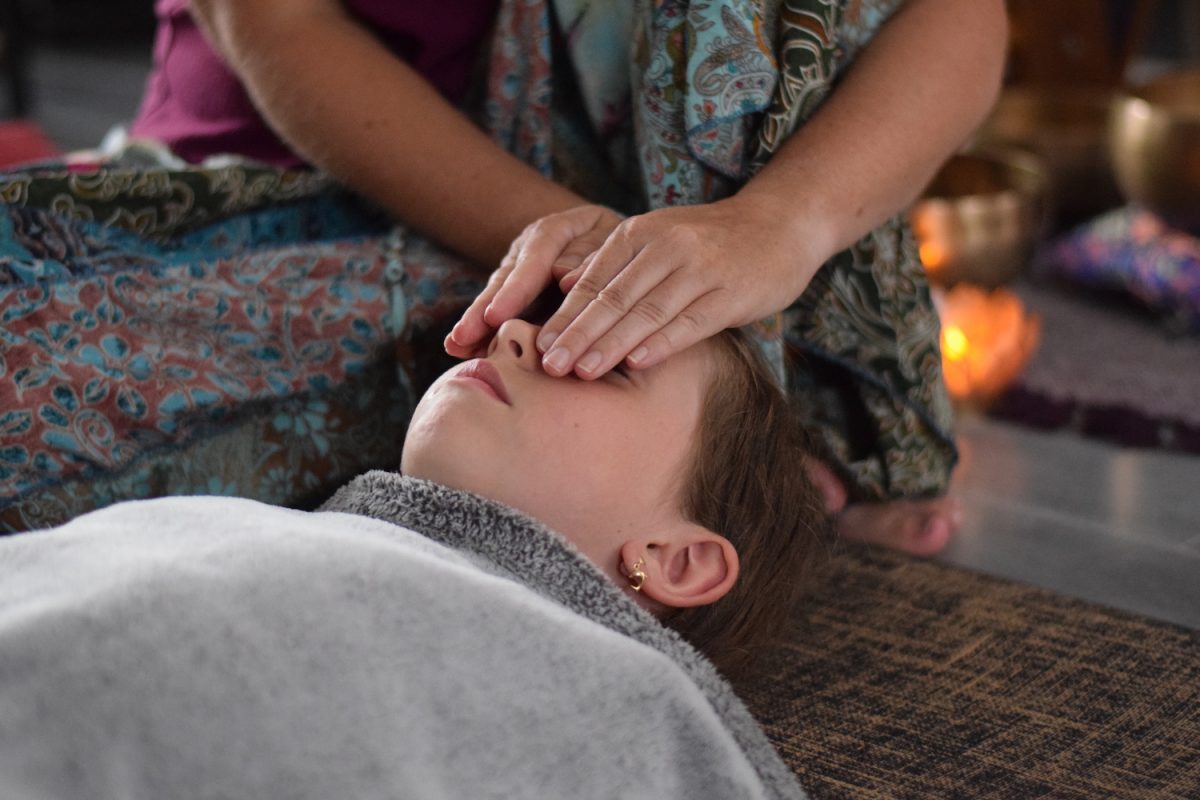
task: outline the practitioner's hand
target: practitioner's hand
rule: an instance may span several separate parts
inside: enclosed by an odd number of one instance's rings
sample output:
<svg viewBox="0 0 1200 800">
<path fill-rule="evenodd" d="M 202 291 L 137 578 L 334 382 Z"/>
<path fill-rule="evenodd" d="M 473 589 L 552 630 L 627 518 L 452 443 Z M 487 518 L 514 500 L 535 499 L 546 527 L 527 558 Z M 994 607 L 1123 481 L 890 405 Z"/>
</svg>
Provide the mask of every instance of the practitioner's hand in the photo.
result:
<svg viewBox="0 0 1200 800">
<path fill-rule="evenodd" d="M 783 223 L 776 204 L 740 195 L 710 204 L 663 209 L 627 219 L 614 230 L 602 247 L 559 283 L 568 292 L 559 311 L 546 322 L 537 342 L 546 372 L 557 377 L 573 372 L 585 379 L 601 376 L 624 359 L 631 368 L 647 368 L 723 329 L 752 323 L 786 308 L 800 295 L 822 263 L 832 254 L 820 225 L 805 233 Z"/>
<path fill-rule="evenodd" d="M 587 257 L 601 246 L 622 219 L 618 214 L 603 206 L 586 205 L 544 217 L 530 225 L 514 240 L 498 269 L 492 273 L 485 288 L 466 311 L 445 341 L 447 353 L 460 358 L 470 357 L 507 320 L 518 317 L 550 284 L 575 270 Z"/>
</svg>

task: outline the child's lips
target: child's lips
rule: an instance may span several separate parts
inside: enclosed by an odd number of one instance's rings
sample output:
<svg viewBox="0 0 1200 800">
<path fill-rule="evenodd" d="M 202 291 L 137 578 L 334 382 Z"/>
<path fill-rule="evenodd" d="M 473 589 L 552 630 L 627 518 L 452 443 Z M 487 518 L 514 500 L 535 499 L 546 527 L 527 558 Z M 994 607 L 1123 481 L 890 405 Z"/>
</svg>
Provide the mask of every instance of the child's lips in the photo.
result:
<svg viewBox="0 0 1200 800">
<path fill-rule="evenodd" d="M 465 378 L 480 381 L 501 401 L 508 405 L 512 405 L 506 386 L 498 369 L 486 359 L 478 358 L 466 362 L 456 369 L 451 376 L 455 378 Z"/>
</svg>

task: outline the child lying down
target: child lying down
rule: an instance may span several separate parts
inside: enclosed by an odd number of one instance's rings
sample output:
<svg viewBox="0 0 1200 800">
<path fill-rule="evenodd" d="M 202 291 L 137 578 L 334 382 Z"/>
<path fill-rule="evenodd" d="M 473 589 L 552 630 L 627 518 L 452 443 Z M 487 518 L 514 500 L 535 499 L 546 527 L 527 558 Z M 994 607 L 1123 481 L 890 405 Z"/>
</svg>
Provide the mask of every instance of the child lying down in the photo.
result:
<svg viewBox="0 0 1200 800">
<path fill-rule="evenodd" d="M 728 674 L 788 615 L 812 558 L 826 549 L 820 501 L 807 482 L 787 405 L 740 336 L 727 331 L 653 368 L 590 382 L 546 376 L 533 343 L 539 328 L 514 319 L 503 326 L 483 356 L 443 374 L 420 402 L 405 442 L 401 474 L 374 472 L 358 477 L 314 514 L 228 498 L 172 498 L 119 504 L 53 529 L 0 540 L 0 798 L 614 798 L 797 798 L 804 793 L 713 664 Z"/>
</svg>

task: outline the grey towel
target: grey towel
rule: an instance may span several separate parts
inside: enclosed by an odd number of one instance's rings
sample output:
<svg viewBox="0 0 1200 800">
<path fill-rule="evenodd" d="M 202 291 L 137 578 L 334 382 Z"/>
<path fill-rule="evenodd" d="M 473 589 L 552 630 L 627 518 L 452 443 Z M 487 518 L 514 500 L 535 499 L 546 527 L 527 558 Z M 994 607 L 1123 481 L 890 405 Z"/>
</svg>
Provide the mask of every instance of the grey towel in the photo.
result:
<svg viewBox="0 0 1200 800">
<path fill-rule="evenodd" d="M 63 528 L 0 540 L 0 797 L 6 798 L 533 798 L 796 798 L 804 795 L 739 701 L 705 660 L 621 594 L 564 540 L 516 511 L 468 494 L 387 473 L 371 473 L 344 488 L 320 513 L 303 513 L 230 498 L 175 498 L 123 504 L 79 518 Z"/>
</svg>

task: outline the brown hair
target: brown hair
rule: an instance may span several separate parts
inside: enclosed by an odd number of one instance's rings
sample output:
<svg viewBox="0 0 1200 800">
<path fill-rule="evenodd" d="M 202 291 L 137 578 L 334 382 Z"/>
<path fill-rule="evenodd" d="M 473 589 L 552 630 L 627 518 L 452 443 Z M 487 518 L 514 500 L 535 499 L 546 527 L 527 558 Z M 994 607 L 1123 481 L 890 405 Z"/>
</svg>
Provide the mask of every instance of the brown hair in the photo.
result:
<svg viewBox="0 0 1200 800">
<path fill-rule="evenodd" d="M 754 344 L 741 331 L 729 330 L 712 338 L 716 347 L 714 376 L 703 403 L 691 466 L 683 478 L 682 511 L 689 520 L 726 537 L 738 552 L 741 572 L 731 592 L 714 604 L 672 612 L 663 619 L 709 657 L 727 676 L 735 679 L 754 650 L 778 636 L 807 586 L 810 571 L 830 549 L 831 524 L 804 467 L 807 435 Z"/>
</svg>

